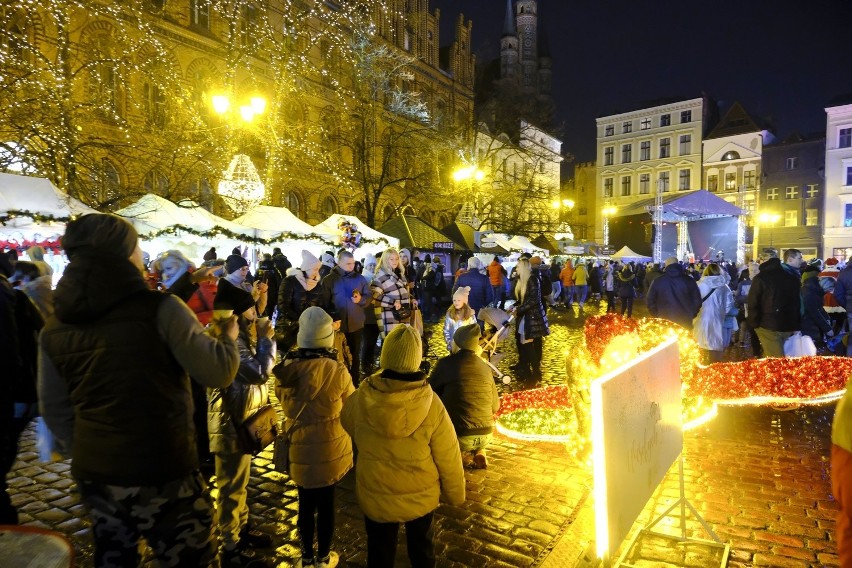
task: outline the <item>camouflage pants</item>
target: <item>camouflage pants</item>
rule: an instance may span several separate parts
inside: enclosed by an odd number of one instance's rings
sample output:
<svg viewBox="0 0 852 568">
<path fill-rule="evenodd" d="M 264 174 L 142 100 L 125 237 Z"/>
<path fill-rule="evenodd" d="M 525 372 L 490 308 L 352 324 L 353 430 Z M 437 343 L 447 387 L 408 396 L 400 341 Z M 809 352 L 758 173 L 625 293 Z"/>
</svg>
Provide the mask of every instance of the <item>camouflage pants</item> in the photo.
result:
<svg viewBox="0 0 852 568">
<path fill-rule="evenodd" d="M 95 544 L 95 565 L 99 568 L 126 567 L 139 566 L 138 544 L 140 537 L 144 537 L 153 550 L 161 566 L 179 567 L 190 566 L 196 567 L 218 566 L 216 535 L 213 530 L 214 522 L 212 501 L 203 477 L 197 472 L 160 486 L 122 487 L 83 481 L 79 482 L 81 497 L 90 510 Z"/>
</svg>

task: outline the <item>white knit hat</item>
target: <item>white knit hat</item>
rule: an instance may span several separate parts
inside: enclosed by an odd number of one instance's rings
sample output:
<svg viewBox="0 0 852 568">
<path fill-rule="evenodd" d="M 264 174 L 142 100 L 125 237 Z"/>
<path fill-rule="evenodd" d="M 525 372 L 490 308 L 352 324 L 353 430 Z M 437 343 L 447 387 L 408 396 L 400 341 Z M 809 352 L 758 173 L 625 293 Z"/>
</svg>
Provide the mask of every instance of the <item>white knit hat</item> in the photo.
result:
<svg viewBox="0 0 852 568">
<path fill-rule="evenodd" d="M 471 288 L 470 286 L 462 286 L 457 289 L 453 294 L 453 300 L 459 299 L 463 299 L 467 304 Z"/>
<path fill-rule="evenodd" d="M 307 250 L 302 250 L 302 261 L 300 267 L 301 271 L 308 272 L 314 269 L 318 268 L 321 263 L 320 260 L 309 251 Z"/>
<path fill-rule="evenodd" d="M 327 253 L 323 253 L 320 258 L 322 264 L 328 267 L 333 268 L 336 264 L 333 256 Z"/>
<path fill-rule="evenodd" d="M 332 318 L 321 308 L 316 306 L 310 306 L 301 315 L 299 319 L 299 327 L 297 335 L 297 343 L 298 347 L 307 349 L 334 348 L 334 335 Z"/>
<path fill-rule="evenodd" d="M 384 340 L 381 351 L 380 364 L 382 369 L 394 371 L 401 373 L 413 373 L 419 371 L 422 358 L 422 344 L 420 336 L 410 325 L 399 325 L 389 332 Z"/>
<path fill-rule="evenodd" d="M 477 270 L 481 269 L 482 265 L 481 261 L 476 257 L 470 257 L 467 262 L 468 262 L 468 268 Z"/>
</svg>

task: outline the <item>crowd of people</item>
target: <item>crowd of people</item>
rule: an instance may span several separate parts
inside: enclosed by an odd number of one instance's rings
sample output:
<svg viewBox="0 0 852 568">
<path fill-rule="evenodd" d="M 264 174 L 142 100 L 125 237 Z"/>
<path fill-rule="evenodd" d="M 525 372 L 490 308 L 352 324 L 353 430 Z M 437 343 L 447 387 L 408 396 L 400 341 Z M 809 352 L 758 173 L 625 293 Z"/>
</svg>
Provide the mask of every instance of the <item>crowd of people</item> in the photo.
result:
<svg viewBox="0 0 852 568">
<path fill-rule="evenodd" d="M 70 261 L 55 289 L 41 250 L 28 251 L 30 262 L 0 254 L 0 345 L 13 365 L 2 386 L 2 467 L 0 524 L 16 524 L 17 514 L 6 491 L 5 476 L 14 463 L 19 435 L 38 414 L 52 433 L 51 450 L 71 461 L 72 473 L 91 518 L 96 566 L 130 566 L 139 564 L 138 541 L 144 537 L 163 566 L 266 566 L 261 550 L 273 540 L 251 524 L 248 488 L 252 456 L 240 444 L 240 426 L 267 405 L 274 390 L 289 433 L 289 474 L 297 487 L 302 566 L 334 567 L 335 486 L 352 468 L 366 528 L 369 566 L 394 566 L 399 525 L 405 524 L 408 556 L 414 566 L 434 566 L 432 518 L 440 500 L 457 505 L 465 500 L 464 468 L 486 468 L 499 397 L 484 347 L 498 328 L 512 328 L 519 359 L 512 370 L 519 379 L 541 380 L 544 341 L 550 333 L 549 308 L 584 317 L 587 302 L 606 302 L 606 309 L 632 318 L 634 298 L 644 297 L 650 313 L 691 330 L 707 362 L 719 361 L 732 342 L 751 347 L 756 355 L 784 356 L 784 342 L 799 331 L 821 346 L 841 332 L 852 303 L 852 267 L 840 271 L 836 263 L 806 262 L 795 248 L 741 268 L 724 262 L 690 265 L 670 257 L 662 265 L 574 259 L 547 261 L 525 253 L 508 270 L 497 256 L 487 264 L 472 256 L 451 276 L 441 258 L 392 248 L 358 259 L 349 247 L 316 255 L 304 249 L 296 266 L 278 249 L 262 257 L 253 271 L 243 248 L 222 258 L 211 248 L 198 268 L 179 250 L 169 250 L 147 263 L 134 228 L 120 217 L 92 213 L 69 223 L 61 243 Z M 441 322 L 447 354 L 432 366 L 424 364 L 429 336 L 423 322 Z M 207 483 L 215 475 L 215 503 Z M 833 301 L 842 320 L 825 308 Z"/>
</svg>

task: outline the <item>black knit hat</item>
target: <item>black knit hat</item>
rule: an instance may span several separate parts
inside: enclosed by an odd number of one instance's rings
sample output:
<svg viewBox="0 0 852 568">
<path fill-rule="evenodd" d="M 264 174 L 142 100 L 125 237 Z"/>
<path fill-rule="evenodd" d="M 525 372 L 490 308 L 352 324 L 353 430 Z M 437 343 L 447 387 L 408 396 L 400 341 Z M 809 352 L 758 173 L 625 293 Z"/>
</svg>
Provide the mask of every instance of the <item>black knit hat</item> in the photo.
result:
<svg viewBox="0 0 852 568">
<path fill-rule="evenodd" d="M 217 310 L 233 310 L 235 315 L 239 315 L 255 305 L 254 299 L 251 294 L 233 285 L 226 279 L 223 278 L 218 281 L 218 285 L 213 307 Z"/>
<path fill-rule="evenodd" d="M 225 266 L 227 274 L 230 274 L 243 267 L 249 266 L 247 260 L 239 255 L 233 254 L 228 256 L 225 262 Z"/>
<path fill-rule="evenodd" d="M 69 258 L 73 258 L 75 254 L 84 252 L 103 257 L 128 259 L 134 251 L 138 243 L 138 235 L 135 229 L 128 221 L 123 218 L 112 214 L 92 213 L 81 217 L 68 223 L 65 233 L 61 239 L 61 244 Z"/>
</svg>

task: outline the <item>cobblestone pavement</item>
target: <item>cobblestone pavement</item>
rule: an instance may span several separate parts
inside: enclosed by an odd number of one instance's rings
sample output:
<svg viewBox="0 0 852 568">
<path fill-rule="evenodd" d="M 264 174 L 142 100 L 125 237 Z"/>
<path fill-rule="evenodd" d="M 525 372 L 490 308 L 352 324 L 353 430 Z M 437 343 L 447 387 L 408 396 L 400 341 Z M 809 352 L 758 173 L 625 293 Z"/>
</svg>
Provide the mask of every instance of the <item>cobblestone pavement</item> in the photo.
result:
<svg viewBox="0 0 852 568">
<path fill-rule="evenodd" d="M 731 543 L 730 566 L 838 566 L 833 531 L 836 505 L 830 494 L 829 465 L 830 424 L 833 406 L 801 409 L 724 408 L 716 420 L 684 436 L 685 495 L 723 541 Z M 513 440 L 498 434 L 489 450 L 489 469 L 467 471 L 467 501 L 460 507 L 441 506 L 436 516 L 436 541 L 440 567 L 595 566 L 591 472 L 570 458 L 562 445 Z M 39 464 L 34 447 L 34 430 L 25 433 L 18 462 L 9 477 L 14 499 L 25 524 L 53 528 L 68 535 L 78 552 L 78 567 L 92 566 L 92 545 L 87 521 L 66 462 Z M 270 469 L 271 452 L 264 452 L 254 460 L 249 490 L 252 519 L 257 527 L 274 535 L 276 548 L 268 553 L 279 567 L 291 566 L 298 553 L 296 488 L 287 477 Z M 335 545 L 343 566 L 366 566 L 366 542 L 362 516 L 355 501 L 353 473 L 338 485 Z M 643 535 L 628 557 L 636 566 L 719 566 L 718 552 L 703 545 L 683 546 Z M 578 342 L 583 319 L 560 308 L 549 312 L 553 332 L 545 343 L 544 384 L 559 384 L 563 381 L 565 353 Z M 634 530 L 666 509 L 680 495 L 675 467 L 644 511 Z M 433 359 L 446 354 L 438 325 L 429 347 Z M 506 354 L 499 367 L 505 370 L 517 358 L 511 338 L 501 344 Z M 687 521 L 688 535 L 709 538 L 695 520 Z M 406 565 L 404 539 L 399 538 L 398 565 Z M 677 528 L 677 520 L 669 518 L 658 525 L 668 532 Z M 509 391 L 533 386 L 514 382 L 499 389 Z M 633 315 L 647 315 L 640 300 Z M 744 358 L 744 352 L 732 350 L 727 358 Z M 587 315 L 600 309 L 590 305 Z"/>
</svg>

